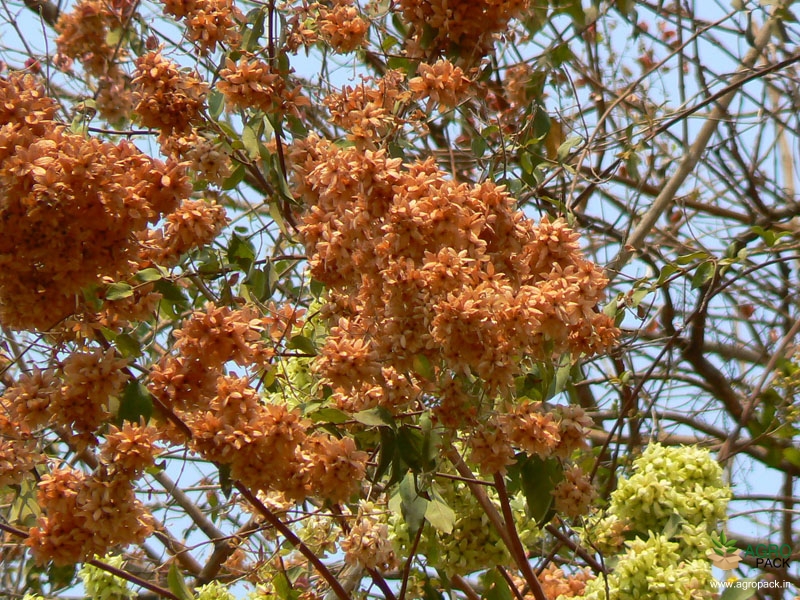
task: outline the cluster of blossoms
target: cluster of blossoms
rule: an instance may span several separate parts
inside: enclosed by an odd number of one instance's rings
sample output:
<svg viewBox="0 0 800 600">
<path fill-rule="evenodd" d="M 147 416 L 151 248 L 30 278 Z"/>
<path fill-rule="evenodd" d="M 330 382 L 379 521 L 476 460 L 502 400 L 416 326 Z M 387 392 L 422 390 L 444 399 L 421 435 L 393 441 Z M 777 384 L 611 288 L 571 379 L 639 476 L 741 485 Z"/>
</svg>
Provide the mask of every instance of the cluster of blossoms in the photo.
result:
<svg viewBox="0 0 800 600">
<path fill-rule="evenodd" d="M 477 572 L 499 565 L 508 565 L 511 559 L 507 548 L 476 498 L 469 491 L 463 482 L 446 479 L 436 481 L 436 488 L 441 499 L 456 513 L 451 532 L 435 530 L 420 540 L 417 551 L 426 556 L 430 566 L 434 566 L 451 575 L 463 575 Z M 515 526 L 524 547 L 534 549 L 541 541 L 541 535 L 536 523 L 527 516 L 523 494 L 516 494 L 510 500 Z M 389 532 L 396 556 L 401 562 L 407 559 L 411 548 L 413 536 L 398 507 L 390 501 L 389 506 L 394 512 L 389 519 Z M 492 488 L 487 488 L 489 499 L 500 510 L 496 494 Z"/>
<path fill-rule="evenodd" d="M 151 260 L 156 264 L 164 266 L 175 266 L 183 254 L 211 243 L 220 233 L 228 221 L 225 210 L 213 200 L 199 200 L 189 199 L 183 201 L 177 209 L 166 217 L 163 227 L 155 230 L 147 230 L 140 238 L 142 245 L 142 258 Z"/>
<path fill-rule="evenodd" d="M 164 13 L 179 19 L 183 19 L 186 26 L 186 35 L 189 40 L 195 43 L 200 53 L 205 54 L 215 51 L 217 44 L 226 44 L 233 47 L 238 46 L 240 40 L 239 25 L 244 22 L 244 17 L 232 0 L 164 0 Z"/>
<path fill-rule="evenodd" d="M 96 600 L 123 600 L 136 597 L 136 593 L 129 589 L 125 580 L 102 569 L 86 563 L 79 572 L 88 596 Z M 117 555 L 103 556 L 103 562 L 115 568 L 122 569 L 125 562 L 124 557 Z"/>
<path fill-rule="evenodd" d="M 313 432 L 297 410 L 290 410 L 282 403 L 266 404 L 247 378 L 225 374 L 224 368 L 229 362 L 245 368 L 267 370 L 274 351 L 269 339 L 283 339 L 299 318 L 294 312 L 289 316 L 279 311 L 270 316 L 261 316 L 251 307 L 234 310 L 209 304 L 201 311 L 197 311 L 175 332 L 177 356 L 167 355 L 151 370 L 149 390 L 165 405 L 174 411 L 191 431 L 190 448 L 208 460 L 230 466 L 231 476 L 255 491 L 280 491 L 292 500 L 301 500 L 312 494 L 337 503 L 347 500 L 357 491 L 365 473 L 366 453 L 358 451 L 352 438 L 335 438 L 326 433 Z"/>
<path fill-rule="evenodd" d="M 228 107 L 232 109 L 254 109 L 269 113 L 297 113 L 298 107 L 310 104 L 308 99 L 302 95 L 300 86 L 289 87 L 289 73 L 277 71 L 267 63 L 259 59 L 252 59 L 242 56 L 238 63 L 226 57 L 226 63 L 219 73 L 220 80 L 217 84 L 217 89 L 225 98 Z"/>
<path fill-rule="evenodd" d="M 653 442 L 633 464 L 633 474 L 628 478 L 621 478 L 605 514 L 587 525 L 584 534 L 593 546 L 609 554 L 618 553 L 616 568 L 607 576 L 611 597 L 626 598 L 658 597 L 671 600 L 708 595 L 711 591 L 711 564 L 703 555 L 711 546 L 711 534 L 725 518 L 731 491 L 723 482 L 721 469 L 706 450 L 690 447 L 665 447 Z M 582 599 L 597 600 L 606 598 L 605 582 L 600 578 L 588 583 Z M 679 539 L 679 543 L 668 537 L 667 523 L 677 515 L 681 520 L 674 537 Z"/>
<path fill-rule="evenodd" d="M 408 49 L 409 54 L 413 56 L 435 56 L 445 53 L 452 53 L 456 50 L 460 60 L 473 64 L 479 61 L 492 47 L 496 35 L 506 30 L 510 20 L 521 16 L 529 4 L 528 0 L 424 0 L 400 0 L 398 4 L 404 19 L 410 26 Z"/>
<path fill-rule="evenodd" d="M 133 3 L 129 2 L 114 3 L 101 0 L 80 0 L 73 6 L 71 11 L 62 13 L 55 27 L 59 35 L 56 42 L 60 55 L 69 59 L 76 59 L 82 63 L 88 74 L 101 78 L 106 77 L 116 81 L 122 74 L 119 64 L 127 58 L 126 50 L 120 46 L 109 43 L 108 34 L 111 30 L 123 28 L 129 18 Z"/>
<path fill-rule="evenodd" d="M 53 369 L 43 372 L 38 370 L 22 375 L 15 384 L 7 388 L 0 402 L 3 411 L 22 432 L 29 432 L 48 425 L 62 428 L 71 441 L 80 446 L 97 442 L 93 432 L 111 416 L 109 403 L 119 397 L 128 377 L 123 368 L 127 362 L 114 356 L 113 350 L 97 350 L 84 352 L 74 352 L 65 358 L 58 369 Z"/>
<path fill-rule="evenodd" d="M 190 131 L 192 126 L 203 122 L 200 112 L 204 107 L 208 87 L 196 73 L 188 73 L 181 70 L 177 64 L 164 57 L 159 51 L 146 53 L 136 60 L 136 69 L 132 83 L 136 119 L 144 126 L 160 130 L 164 139 L 175 133 L 185 133 Z"/>
<path fill-rule="evenodd" d="M 365 42 L 369 24 L 362 18 L 354 4 L 354 0 L 333 0 L 331 8 L 320 4 L 314 5 L 318 9 L 317 26 L 320 37 L 332 47 L 336 52 L 343 53 L 351 52 L 363 46 Z"/>
<path fill-rule="evenodd" d="M 152 519 L 136 497 L 130 479 L 101 466 L 89 475 L 70 467 L 59 468 L 43 476 L 37 491 L 37 501 L 43 512 L 35 526 L 30 529 L 25 543 L 30 549 L 36 561 L 41 564 L 50 561 L 57 565 L 69 565 L 106 553 L 116 545 L 140 544 L 151 532 L 153 524 Z"/>
<path fill-rule="evenodd" d="M 308 205 L 300 228 L 307 249 L 312 276 L 329 288 L 327 311 L 333 324 L 316 367 L 335 389 L 357 393 L 367 384 L 378 386 L 385 384 L 384 367 L 391 367 L 402 373 L 414 373 L 421 357 L 434 367 L 435 376 L 447 373 L 481 378 L 490 393 L 508 393 L 521 370 L 523 357 L 544 362 L 569 351 L 574 356 L 604 351 L 614 343 L 618 331 L 609 317 L 595 310 L 607 282 L 600 269 L 581 256 L 576 235 L 562 220 L 543 219 L 537 226 L 516 209 L 504 187 L 488 182 L 472 185 L 452 181 L 429 160 L 404 165 L 383 151 L 340 146 L 311 136 L 293 148 L 297 192 Z"/>
<path fill-rule="evenodd" d="M 373 503 L 361 503 L 358 516 L 345 537 L 340 544 L 341 549 L 345 554 L 344 559 L 347 564 L 358 565 L 371 569 L 386 570 L 396 566 L 397 562 L 393 547 L 389 537 L 388 515 L 386 511 L 377 510 Z"/>
<path fill-rule="evenodd" d="M 568 573 L 554 563 L 550 563 L 537 574 L 540 583 L 545 597 L 551 600 L 556 600 L 560 598 L 571 598 L 583 595 L 587 582 L 596 577 L 587 569 L 580 569 L 573 573 Z M 522 590 L 526 588 L 524 578 L 512 575 L 511 578 L 517 590 Z M 533 600 L 535 597 L 531 591 L 523 596 L 524 600 Z"/>
<path fill-rule="evenodd" d="M 136 269 L 136 234 L 176 207 L 192 190 L 183 166 L 173 161 L 163 162 L 147 157 L 128 141 L 112 144 L 71 133 L 53 120 L 57 103 L 46 96 L 31 76 L 13 74 L 0 82 L 0 240 L 0 321 L 14 328 L 47 330 L 80 308 L 80 291 L 107 276 L 119 281 Z"/>
<path fill-rule="evenodd" d="M 437 104 L 440 111 L 457 106 L 460 100 L 466 97 L 471 85 L 471 81 L 460 67 L 455 66 L 448 60 L 441 59 L 433 64 L 421 63 L 417 71 L 417 75 L 408 81 L 408 86 L 416 99 L 423 98 L 428 98 L 427 113 Z"/>
<path fill-rule="evenodd" d="M 129 60 L 128 51 L 120 44 L 111 43 L 111 32 L 126 29 L 136 3 L 125 0 L 118 2 L 106 2 L 102 0 L 78 0 L 69 12 L 62 12 L 55 27 L 60 36 L 56 39 L 58 53 L 55 63 L 64 68 L 69 68 L 72 60 L 78 60 L 83 66 L 87 74 L 96 78 L 100 84 L 96 100 L 96 106 L 101 115 L 112 124 L 128 119 L 133 105 L 129 78 L 120 65 Z"/>
</svg>

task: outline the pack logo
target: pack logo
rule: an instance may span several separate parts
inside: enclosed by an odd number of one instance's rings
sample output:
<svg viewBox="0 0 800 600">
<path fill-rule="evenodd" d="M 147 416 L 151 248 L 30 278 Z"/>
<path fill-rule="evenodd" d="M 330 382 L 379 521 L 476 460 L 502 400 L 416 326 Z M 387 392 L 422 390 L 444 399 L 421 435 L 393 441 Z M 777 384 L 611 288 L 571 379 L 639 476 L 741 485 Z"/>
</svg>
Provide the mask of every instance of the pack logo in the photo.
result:
<svg viewBox="0 0 800 600">
<path fill-rule="evenodd" d="M 715 567 L 725 571 L 736 568 L 743 557 L 741 552 L 737 549 L 735 541 L 727 538 L 724 531 L 720 534 L 712 539 L 712 548 L 707 551 L 707 556 Z"/>
</svg>

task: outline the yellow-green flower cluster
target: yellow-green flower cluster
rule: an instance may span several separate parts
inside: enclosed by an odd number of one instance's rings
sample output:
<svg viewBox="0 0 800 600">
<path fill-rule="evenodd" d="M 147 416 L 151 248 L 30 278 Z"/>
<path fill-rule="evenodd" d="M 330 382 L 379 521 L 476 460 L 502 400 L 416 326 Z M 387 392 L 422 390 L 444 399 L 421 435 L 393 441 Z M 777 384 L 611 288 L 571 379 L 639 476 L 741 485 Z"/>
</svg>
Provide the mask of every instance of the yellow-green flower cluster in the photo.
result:
<svg viewBox="0 0 800 600">
<path fill-rule="evenodd" d="M 711 596 L 711 572 L 710 563 L 704 560 L 682 561 L 679 552 L 679 544 L 668 540 L 662 535 L 650 533 L 646 539 L 636 539 L 626 542 L 626 551 L 619 557 L 616 565 L 608 575 L 608 587 L 611 600 L 637 600 L 646 598 L 653 600 L 675 600 L 698 599 Z M 606 600 L 606 580 L 601 575 L 587 584 L 583 600 Z"/>
<path fill-rule="evenodd" d="M 134 592 L 128 588 L 125 580 L 95 566 L 85 564 L 78 573 L 83 581 L 87 597 L 97 600 L 125 600 L 137 596 Z M 121 569 L 124 565 L 124 558 L 120 556 L 114 556 L 108 555 L 101 560 L 112 567 Z"/>
<path fill-rule="evenodd" d="M 196 593 L 195 600 L 236 600 L 235 596 L 220 582 L 211 582 L 195 589 Z"/>
<path fill-rule="evenodd" d="M 585 539 L 604 554 L 605 564 L 610 567 L 607 577 L 600 576 L 587 585 L 583 600 L 636 600 L 644 598 L 660 600 L 679 600 L 712 597 L 711 564 L 703 555 L 710 546 L 711 534 L 725 518 L 731 491 L 723 482 L 721 469 L 707 450 L 691 447 L 666 447 L 653 443 L 633 463 L 633 474 L 628 478 L 621 478 L 606 512 L 593 519 L 584 530 Z"/>
<path fill-rule="evenodd" d="M 679 515 L 682 521 L 695 529 L 699 526 L 705 527 L 709 533 L 715 530 L 717 522 L 724 519 L 731 491 L 723 482 L 721 469 L 706 450 L 692 447 L 666 447 L 659 444 L 650 444 L 640 457 L 634 462 L 634 472 L 630 478 L 620 480 L 618 487 L 612 495 L 610 513 L 626 521 L 632 530 L 644 535 L 649 531 L 660 533 L 673 515 Z"/>
</svg>

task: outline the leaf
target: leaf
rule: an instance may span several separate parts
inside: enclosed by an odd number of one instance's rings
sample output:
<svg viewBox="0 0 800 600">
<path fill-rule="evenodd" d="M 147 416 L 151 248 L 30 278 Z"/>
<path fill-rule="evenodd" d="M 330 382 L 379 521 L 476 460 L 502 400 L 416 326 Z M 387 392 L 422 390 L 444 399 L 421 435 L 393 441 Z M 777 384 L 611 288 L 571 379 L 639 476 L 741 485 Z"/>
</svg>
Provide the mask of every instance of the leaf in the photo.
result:
<svg viewBox="0 0 800 600">
<path fill-rule="evenodd" d="M 429 359 L 424 355 L 418 354 L 413 357 L 413 368 L 415 373 L 424 379 L 429 380 L 433 380 L 435 375 L 433 367 Z"/>
<path fill-rule="evenodd" d="M 147 268 L 138 272 L 135 276 L 136 280 L 143 282 L 153 282 L 161 279 L 166 275 L 158 268 Z"/>
<path fill-rule="evenodd" d="M 234 169 L 232 173 L 223 182 L 221 186 L 222 190 L 227 191 L 234 189 L 241 183 L 244 178 L 246 173 L 245 164 L 239 163 Z"/>
<path fill-rule="evenodd" d="M 257 159 L 260 154 L 258 135 L 251 125 L 246 125 L 243 127 L 242 138 L 242 143 L 248 155 L 252 159 Z"/>
<path fill-rule="evenodd" d="M 178 568 L 177 563 L 173 562 L 168 573 L 168 589 L 180 599 L 178 600 L 194 600 L 194 596 L 187 585 L 182 574 Z"/>
<path fill-rule="evenodd" d="M 307 415 L 312 421 L 339 424 L 347 422 L 350 418 L 346 413 L 338 409 L 331 407 L 323 407 L 308 413 Z"/>
<path fill-rule="evenodd" d="M 218 119 L 224 107 L 224 97 L 222 93 L 216 90 L 211 90 L 208 95 L 208 104 L 209 114 L 213 120 Z"/>
<path fill-rule="evenodd" d="M 382 427 L 379 429 L 380 435 L 380 450 L 378 458 L 378 462 L 376 466 L 372 481 L 377 482 L 381 479 L 393 464 L 396 456 L 396 436 L 393 429 L 388 427 Z"/>
<path fill-rule="evenodd" d="M 756 579 L 749 579 L 737 580 L 740 582 L 754 582 L 754 586 L 731 587 L 727 588 L 720 596 L 720 600 L 747 600 L 755 596 L 757 589 L 755 585 Z"/>
<path fill-rule="evenodd" d="M 513 600 L 512 594 L 507 582 L 495 569 L 486 572 L 485 578 L 484 576 L 486 589 L 483 596 L 487 600 Z"/>
<path fill-rule="evenodd" d="M 709 258 L 708 252 L 702 251 L 697 251 L 684 255 L 678 256 L 675 262 L 679 265 L 686 265 L 696 261 L 697 260 L 704 260 Z"/>
<path fill-rule="evenodd" d="M 701 287 L 713 278 L 716 271 L 716 264 L 712 261 L 708 260 L 700 264 L 695 272 L 694 276 L 692 277 L 691 288 L 696 289 Z"/>
<path fill-rule="evenodd" d="M 227 249 L 227 257 L 229 262 L 238 266 L 245 272 L 249 271 L 256 256 L 255 249 L 250 241 L 234 233 L 232 236 Z"/>
<path fill-rule="evenodd" d="M 384 407 L 379 406 L 374 408 L 361 411 L 353 415 L 353 418 L 360 423 L 369 426 L 387 426 L 394 430 L 396 426 L 394 419 L 390 412 Z"/>
<path fill-rule="evenodd" d="M 663 536 L 668 539 L 672 538 L 681 531 L 682 526 L 685 520 L 679 513 L 673 513 L 669 518 L 663 529 Z"/>
<path fill-rule="evenodd" d="M 105 299 L 111 301 L 115 301 L 130 297 L 134 292 L 132 286 L 123 282 L 111 283 L 106 289 Z"/>
<path fill-rule="evenodd" d="M 558 148 L 556 152 L 557 157 L 557 161 L 560 163 L 565 161 L 569 155 L 572 149 L 578 146 L 583 142 L 583 138 L 579 136 L 571 136 L 564 141 Z"/>
<path fill-rule="evenodd" d="M 127 333 L 123 333 L 114 337 L 114 344 L 120 353 L 124 358 L 135 358 L 141 356 L 142 352 L 141 349 L 141 345 L 138 339 Z"/>
<path fill-rule="evenodd" d="M 312 340 L 305 336 L 301 335 L 294 335 L 286 346 L 290 349 L 295 349 L 305 354 L 314 356 L 318 353 L 316 347 Z"/>
<path fill-rule="evenodd" d="M 126 385 L 121 398 L 117 415 L 117 419 L 120 424 L 127 420 L 138 425 L 142 417 L 146 423 L 153 414 L 153 401 L 152 396 L 145 386 L 137 381 L 131 381 Z"/>
<path fill-rule="evenodd" d="M 416 489 L 414 475 L 409 471 L 399 485 L 399 493 L 401 500 L 401 513 L 409 529 L 412 536 L 417 532 L 419 528 L 423 525 L 427 509 L 428 501 L 419 495 Z"/>
<path fill-rule="evenodd" d="M 422 432 L 404 425 L 399 430 L 397 440 L 399 457 L 414 471 L 418 472 L 422 471 L 426 462 L 424 459 L 424 440 Z"/>
<path fill-rule="evenodd" d="M 523 453 L 518 453 L 516 457 L 517 463 L 509 468 L 509 476 L 518 479 L 518 489 L 521 489 L 526 499 L 528 515 L 540 525 L 547 523 L 555 513 L 552 509 L 553 497 L 551 493 L 563 478 L 563 471 L 557 459 L 552 458 L 545 460 L 538 457 L 529 457 Z"/>
<path fill-rule="evenodd" d="M 441 532 L 447 534 L 452 533 L 455 520 L 455 512 L 442 500 L 438 498 L 434 498 L 433 500 L 429 501 L 426 508 L 424 517 L 432 526 Z"/>
<path fill-rule="evenodd" d="M 279 572 L 272 580 L 272 581 L 277 597 L 283 600 L 295 600 L 300 597 L 300 592 L 292 588 L 291 584 L 285 573 Z"/>
</svg>

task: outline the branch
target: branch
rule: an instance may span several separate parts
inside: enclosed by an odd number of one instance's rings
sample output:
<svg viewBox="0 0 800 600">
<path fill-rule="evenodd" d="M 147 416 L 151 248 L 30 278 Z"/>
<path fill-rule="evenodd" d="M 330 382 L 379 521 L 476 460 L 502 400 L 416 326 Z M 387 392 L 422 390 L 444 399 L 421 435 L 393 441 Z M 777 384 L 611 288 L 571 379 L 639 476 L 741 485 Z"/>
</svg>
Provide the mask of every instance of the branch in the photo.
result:
<svg viewBox="0 0 800 600">
<path fill-rule="evenodd" d="M 778 6 L 756 39 L 754 45 L 743 58 L 741 66 L 733 77 L 729 86 L 730 90 L 720 97 L 718 102 L 707 118 L 696 139 L 675 172 L 669 179 L 646 213 L 620 249 L 618 253 L 606 269 L 606 274 L 610 282 L 622 269 L 629 261 L 635 252 L 642 248 L 646 237 L 653 229 L 657 221 L 673 202 L 677 193 L 686 179 L 700 160 L 717 128 L 724 118 L 737 90 L 746 83 L 754 65 L 771 39 L 771 26 L 774 21 Z"/>
</svg>

